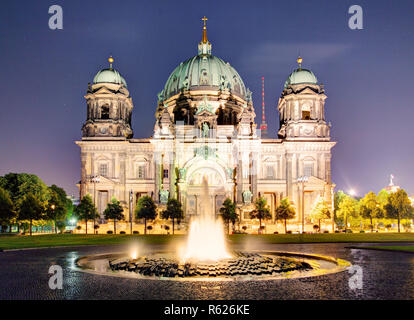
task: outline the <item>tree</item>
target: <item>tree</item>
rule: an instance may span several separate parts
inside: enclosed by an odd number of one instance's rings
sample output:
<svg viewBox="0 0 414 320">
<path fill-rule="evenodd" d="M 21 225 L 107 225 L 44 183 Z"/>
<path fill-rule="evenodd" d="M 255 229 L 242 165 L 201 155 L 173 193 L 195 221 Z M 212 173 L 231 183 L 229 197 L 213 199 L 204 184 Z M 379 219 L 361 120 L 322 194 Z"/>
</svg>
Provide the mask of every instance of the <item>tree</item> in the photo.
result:
<svg viewBox="0 0 414 320">
<path fill-rule="evenodd" d="M 147 232 L 147 220 L 154 220 L 156 216 L 156 205 L 153 200 L 150 196 L 144 196 L 140 198 L 139 198 L 137 206 L 135 210 L 135 215 L 137 219 L 144 219 L 145 231 L 145 235 Z"/>
<path fill-rule="evenodd" d="M 62 233 L 65 231 L 66 227 L 66 221 L 62 220 L 56 222 L 56 227 L 59 228 L 61 234 Z"/>
<path fill-rule="evenodd" d="M 55 232 L 57 233 L 57 221 L 59 220 L 63 220 L 65 217 L 67 212 L 66 207 L 66 200 L 65 198 L 62 202 L 62 199 L 58 192 L 50 188 L 49 193 L 50 191 L 50 198 L 46 206 L 46 215 L 47 219 L 52 220 L 54 223 Z"/>
<path fill-rule="evenodd" d="M 347 228 L 348 222 L 348 218 L 351 217 L 355 217 L 357 214 L 357 201 L 349 196 L 347 195 L 346 195 L 339 204 L 337 213 L 337 217 L 342 219 L 342 220 L 344 224 L 345 228 Z"/>
<path fill-rule="evenodd" d="M 323 197 L 319 197 L 319 198 L 311 212 L 311 218 L 318 221 L 318 229 L 320 233 L 321 227 L 321 220 L 328 219 L 332 216 L 331 215 L 328 204 L 327 203 Z"/>
<path fill-rule="evenodd" d="M 282 198 L 281 204 L 276 208 L 275 215 L 276 221 L 284 221 L 285 231 L 286 234 L 287 232 L 287 220 L 293 219 L 295 217 L 296 213 L 294 208 L 292 207 L 290 202 L 288 198 L 284 198 L 283 200 Z"/>
<path fill-rule="evenodd" d="M 38 177 L 36 175 L 24 173 L 16 174 L 18 173 L 10 173 L 0 178 L 0 186 L 8 191 L 11 197 L 13 202 L 21 202 L 26 195 L 30 193 L 36 197 L 40 201 L 44 203 L 50 198 L 49 189 L 43 181 Z"/>
<path fill-rule="evenodd" d="M 81 200 L 78 206 L 75 208 L 74 212 L 77 217 L 81 220 L 85 220 L 86 228 L 86 234 L 88 234 L 88 230 L 87 225 L 89 220 L 93 220 L 98 216 L 96 207 L 95 206 L 90 195 L 86 194 Z"/>
<path fill-rule="evenodd" d="M 114 234 L 116 234 L 116 224 L 117 220 L 124 220 L 125 218 L 123 212 L 124 210 L 120 204 L 120 201 L 113 197 L 110 203 L 108 203 L 107 207 L 104 212 L 105 219 L 112 220 L 113 220 L 114 226 Z"/>
<path fill-rule="evenodd" d="M 184 215 L 181 202 L 176 199 L 170 198 L 169 200 L 168 198 L 167 206 L 166 210 L 162 211 L 161 215 L 163 219 L 167 219 L 165 220 L 171 219 L 173 228 L 172 229 L 174 235 L 175 225 L 175 220 L 176 218 L 179 222 L 183 217 Z"/>
<path fill-rule="evenodd" d="M 20 207 L 19 220 L 29 220 L 29 229 L 30 235 L 31 237 L 32 233 L 33 220 L 40 220 L 45 209 L 41 201 L 31 193 L 29 193 L 22 199 Z"/>
<path fill-rule="evenodd" d="M 25 196 L 31 193 L 35 197 L 41 202 L 43 206 L 47 206 L 47 202 L 50 198 L 50 194 L 49 189 L 43 181 L 38 177 L 36 175 L 24 173 L 9 173 L 4 176 L 0 177 L 0 187 L 4 188 L 9 194 L 12 201 L 14 205 L 14 209 L 19 216 L 22 202 Z M 24 219 L 17 218 L 17 220 L 24 224 Z M 20 225 L 18 222 L 18 226 L 20 229 Z"/>
<path fill-rule="evenodd" d="M 400 232 L 400 220 L 404 218 L 408 219 L 412 219 L 413 215 L 413 208 L 407 194 L 405 190 L 401 189 L 389 195 L 387 205 L 386 203 L 385 207 L 387 218 L 398 219 L 398 232 Z"/>
<path fill-rule="evenodd" d="M 234 230 L 234 226 L 239 217 L 236 211 L 236 206 L 234 202 L 229 198 L 226 198 L 224 202 L 223 201 L 223 205 L 219 210 L 221 214 L 223 220 L 227 226 L 227 230 L 229 234 L 230 232 L 230 221 L 232 224 Z"/>
<path fill-rule="evenodd" d="M 262 220 L 269 219 L 272 217 L 269 208 L 268 208 L 266 199 L 262 197 L 259 197 L 255 202 L 255 209 L 250 212 L 250 218 L 253 219 L 259 219 L 259 229 L 260 231 L 262 226 L 261 224 Z"/>
<path fill-rule="evenodd" d="M 382 218 L 384 215 L 384 213 L 381 205 L 376 194 L 371 191 L 363 197 L 360 201 L 360 212 L 362 217 L 365 218 L 370 219 L 371 230 L 373 230 L 374 226 L 373 225 L 373 219 L 376 218 Z"/>
<path fill-rule="evenodd" d="M 338 210 L 339 212 L 339 206 L 342 201 L 347 197 L 348 197 L 346 193 L 345 194 L 342 190 L 338 190 L 340 191 L 335 192 L 334 197 L 334 219 L 337 224 L 339 224 L 339 215 Z"/>
<path fill-rule="evenodd" d="M 15 219 L 17 215 L 14 209 L 14 206 L 8 192 L 4 189 L 0 187 L 0 225 L 2 229 L 2 232 L 6 232 L 5 231 L 7 227 L 8 226 L 12 224 L 13 219 Z"/>
</svg>

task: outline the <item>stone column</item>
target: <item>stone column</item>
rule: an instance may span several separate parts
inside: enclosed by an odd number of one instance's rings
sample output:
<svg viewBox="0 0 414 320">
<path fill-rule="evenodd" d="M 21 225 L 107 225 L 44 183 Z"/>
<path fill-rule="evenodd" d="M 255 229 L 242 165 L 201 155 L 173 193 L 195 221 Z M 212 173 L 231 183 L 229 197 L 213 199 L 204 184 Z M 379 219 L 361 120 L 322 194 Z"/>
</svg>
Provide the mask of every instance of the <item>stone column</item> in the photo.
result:
<svg viewBox="0 0 414 320">
<path fill-rule="evenodd" d="M 252 197 L 253 195 L 252 201 L 255 201 L 257 197 L 257 178 L 258 172 L 257 161 L 257 157 L 258 153 L 257 152 L 253 152 L 251 155 L 251 178 L 251 187 Z"/>
<path fill-rule="evenodd" d="M 240 152 L 238 155 L 239 156 L 237 168 L 237 194 L 236 199 L 237 203 L 241 204 L 243 201 L 242 197 L 243 187 L 243 165 L 242 156 Z"/>
<path fill-rule="evenodd" d="M 286 154 L 286 193 L 287 197 L 291 200 L 293 200 L 292 198 L 293 194 L 292 189 L 292 185 L 293 181 L 292 176 L 292 154 Z"/>
<path fill-rule="evenodd" d="M 155 169 L 154 182 L 155 186 L 154 195 L 154 200 L 157 204 L 159 200 L 160 185 L 159 181 L 160 173 L 160 165 L 159 163 L 155 163 Z"/>
<path fill-rule="evenodd" d="M 171 153 L 170 155 L 169 162 L 170 160 L 169 171 L 169 184 L 170 182 L 169 188 L 170 198 L 175 198 L 176 190 L 176 184 L 175 186 L 176 181 L 175 162 L 175 154 Z"/>
<path fill-rule="evenodd" d="M 331 184 L 331 154 L 326 154 L 325 157 L 325 169 L 326 175 L 325 173 L 326 182 L 329 184 Z"/>
<path fill-rule="evenodd" d="M 129 197 L 127 196 L 126 183 L 126 153 L 121 153 L 120 156 L 120 173 L 119 173 L 121 188 L 120 195 L 120 199 L 119 199 L 121 202 L 128 203 L 128 201 Z"/>
<path fill-rule="evenodd" d="M 82 152 L 81 155 L 81 175 L 80 194 L 80 199 L 81 199 L 85 196 L 87 192 L 86 188 L 87 178 L 86 163 L 87 165 L 87 154 L 84 152 Z"/>
</svg>

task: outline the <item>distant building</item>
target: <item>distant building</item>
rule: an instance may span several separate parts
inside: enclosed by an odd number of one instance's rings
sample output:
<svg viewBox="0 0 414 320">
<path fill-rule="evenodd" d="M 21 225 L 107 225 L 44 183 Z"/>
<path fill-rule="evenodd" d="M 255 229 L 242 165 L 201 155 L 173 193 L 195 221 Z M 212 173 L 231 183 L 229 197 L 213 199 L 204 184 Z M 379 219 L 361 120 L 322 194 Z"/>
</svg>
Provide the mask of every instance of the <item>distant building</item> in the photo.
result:
<svg viewBox="0 0 414 320">
<path fill-rule="evenodd" d="M 384 188 L 384 190 L 386 190 L 388 192 L 392 193 L 397 191 L 401 189 L 400 186 L 394 185 L 393 181 L 394 177 L 391 173 L 390 177 L 390 181 L 389 185 Z"/>
</svg>

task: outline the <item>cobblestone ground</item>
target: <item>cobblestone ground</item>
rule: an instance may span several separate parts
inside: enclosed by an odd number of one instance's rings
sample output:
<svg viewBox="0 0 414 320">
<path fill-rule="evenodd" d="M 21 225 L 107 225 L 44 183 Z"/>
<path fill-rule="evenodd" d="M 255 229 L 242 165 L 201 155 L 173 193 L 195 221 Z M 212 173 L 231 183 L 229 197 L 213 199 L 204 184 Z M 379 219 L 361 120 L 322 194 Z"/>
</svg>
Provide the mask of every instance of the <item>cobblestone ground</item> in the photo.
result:
<svg viewBox="0 0 414 320">
<path fill-rule="evenodd" d="M 75 260 L 83 255 L 117 252 L 124 248 L 117 246 L 100 246 L 76 248 L 56 248 L 6 252 L 0 253 L 0 300 L 11 299 L 131 299 L 135 300 L 146 299 L 258 299 L 262 300 L 285 299 L 414 299 L 414 254 L 353 249 L 348 249 L 346 244 L 305 244 L 301 245 L 286 244 L 282 245 L 250 245 L 248 249 L 277 250 L 320 254 L 341 258 L 361 267 L 363 272 L 363 289 L 352 290 L 349 286 L 349 279 L 352 275 L 346 271 L 341 273 L 302 279 L 292 279 L 265 281 L 193 282 L 143 280 L 95 275 L 73 270 Z M 49 277 L 48 270 L 53 263 L 63 267 L 64 282 L 62 290 L 51 290 L 48 285 Z M 154 249 L 163 249 L 155 246 Z M 247 249 L 240 247 L 236 249 Z"/>
</svg>

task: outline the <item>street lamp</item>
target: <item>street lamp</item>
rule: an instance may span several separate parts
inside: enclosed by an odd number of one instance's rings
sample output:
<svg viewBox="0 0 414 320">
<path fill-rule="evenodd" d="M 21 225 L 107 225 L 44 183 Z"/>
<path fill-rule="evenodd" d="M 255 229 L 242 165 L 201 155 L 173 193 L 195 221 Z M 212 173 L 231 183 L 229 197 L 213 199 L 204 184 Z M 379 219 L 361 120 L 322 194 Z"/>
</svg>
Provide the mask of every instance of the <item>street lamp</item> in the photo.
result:
<svg viewBox="0 0 414 320">
<path fill-rule="evenodd" d="M 129 209 L 130 225 L 130 233 L 132 236 L 133 232 L 133 219 L 132 206 L 133 196 L 133 192 L 134 191 L 130 190 L 129 199 Z"/>
<path fill-rule="evenodd" d="M 52 211 L 52 215 L 54 219 L 54 225 L 55 233 L 57 233 L 56 223 L 56 219 L 54 209 L 55 211 L 55 206 L 53 203 L 51 206 Z"/>
<path fill-rule="evenodd" d="M 350 189 L 348 192 L 351 197 L 353 197 L 357 194 L 356 193 L 354 189 Z"/>
<path fill-rule="evenodd" d="M 302 176 L 297 179 L 297 182 L 301 184 L 302 190 L 301 206 L 302 226 L 302 233 L 304 233 L 304 226 L 305 228 L 304 221 L 304 194 L 305 194 L 304 190 L 305 184 L 308 180 L 308 177 L 306 176 Z"/>
</svg>

